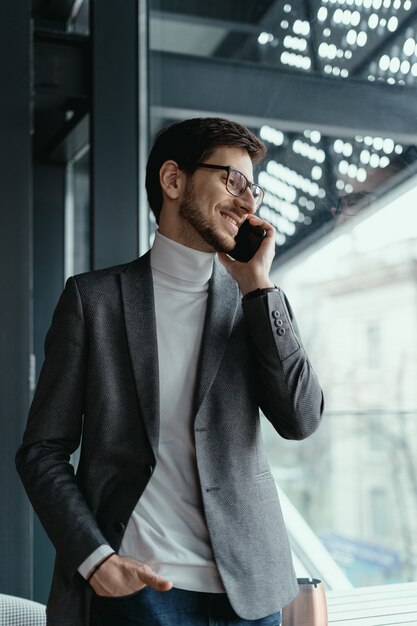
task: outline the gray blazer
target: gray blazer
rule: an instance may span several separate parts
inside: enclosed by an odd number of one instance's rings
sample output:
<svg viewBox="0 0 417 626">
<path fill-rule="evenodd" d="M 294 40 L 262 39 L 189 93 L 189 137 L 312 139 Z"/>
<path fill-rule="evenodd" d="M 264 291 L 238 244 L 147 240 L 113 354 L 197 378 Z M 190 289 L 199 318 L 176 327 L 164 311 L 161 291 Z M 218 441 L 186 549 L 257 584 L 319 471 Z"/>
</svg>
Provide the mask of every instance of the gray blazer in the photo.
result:
<svg viewBox="0 0 417 626">
<path fill-rule="evenodd" d="M 45 342 L 45 358 L 23 440 L 16 457 L 17 467 L 33 506 L 56 549 L 56 561 L 48 608 L 48 626 L 87 626 L 92 589 L 76 570 L 99 545 L 109 543 L 117 552 L 130 516 L 147 484 L 157 461 L 159 426 L 159 393 L 157 344 L 152 277 L 148 253 L 129 264 L 70 277 L 58 303 Z M 261 442 L 259 406 L 282 437 L 299 440 L 312 434 L 320 422 L 323 407 L 322 392 L 304 350 L 289 304 L 281 290 L 242 303 L 237 284 L 216 260 L 210 285 L 195 397 L 195 447 L 205 515 L 216 562 L 232 606 L 243 619 L 254 620 L 273 613 L 291 601 L 298 591 L 276 488 Z M 80 458 L 76 475 L 68 459 L 81 444 Z"/>
</svg>

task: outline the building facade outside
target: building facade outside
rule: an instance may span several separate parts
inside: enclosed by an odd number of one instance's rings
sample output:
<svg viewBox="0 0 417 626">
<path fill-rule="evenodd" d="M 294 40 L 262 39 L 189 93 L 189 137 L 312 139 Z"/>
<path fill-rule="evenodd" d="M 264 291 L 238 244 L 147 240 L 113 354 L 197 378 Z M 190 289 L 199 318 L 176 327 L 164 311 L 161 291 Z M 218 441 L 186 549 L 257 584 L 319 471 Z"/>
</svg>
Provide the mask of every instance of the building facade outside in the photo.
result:
<svg viewBox="0 0 417 626">
<path fill-rule="evenodd" d="M 352 221 L 341 234 L 288 270 L 277 271 L 275 279 L 286 291 L 295 310 L 307 351 L 323 385 L 326 403 L 324 422 L 318 432 L 306 442 L 279 442 L 268 436 L 270 426 L 265 423 L 265 435 L 271 461 L 280 484 L 355 586 L 414 580 L 417 576 L 417 361 L 417 239 L 414 225 L 407 222 L 416 192 L 412 191 L 359 223 Z M 390 215 L 394 210 L 402 229 L 390 228 Z"/>
</svg>

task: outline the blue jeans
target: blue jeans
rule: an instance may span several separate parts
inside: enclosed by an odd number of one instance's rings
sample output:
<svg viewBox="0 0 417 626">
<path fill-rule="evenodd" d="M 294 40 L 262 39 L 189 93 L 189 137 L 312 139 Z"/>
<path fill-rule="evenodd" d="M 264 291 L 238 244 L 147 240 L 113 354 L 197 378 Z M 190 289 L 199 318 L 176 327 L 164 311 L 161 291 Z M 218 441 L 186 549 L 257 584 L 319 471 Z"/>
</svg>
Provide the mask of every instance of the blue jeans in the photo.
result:
<svg viewBox="0 0 417 626">
<path fill-rule="evenodd" d="M 91 626 L 260 626 L 281 626 L 281 612 L 256 620 L 245 620 L 237 616 L 224 593 L 208 593 L 187 591 L 174 588 L 166 592 L 160 592 L 146 586 L 143 590 L 128 596 L 110 598 L 93 595 L 91 611 Z"/>
</svg>

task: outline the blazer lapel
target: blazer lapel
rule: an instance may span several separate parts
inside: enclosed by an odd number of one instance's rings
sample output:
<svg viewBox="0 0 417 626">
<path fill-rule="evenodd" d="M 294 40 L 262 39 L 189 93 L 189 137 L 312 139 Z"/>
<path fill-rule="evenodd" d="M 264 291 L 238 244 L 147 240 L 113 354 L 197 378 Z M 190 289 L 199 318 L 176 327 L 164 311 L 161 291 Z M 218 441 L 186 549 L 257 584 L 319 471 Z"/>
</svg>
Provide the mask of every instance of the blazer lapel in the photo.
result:
<svg viewBox="0 0 417 626">
<path fill-rule="evenodd" d="M 129 264 L 125 271 L 121 273 L 121 288 L 126 330 L 130 359 L 134 377 L 139 404 L 152 449 L 156 459 L 158 449 L 159 435 L 160 404 L 159 399 L 159 372 L 157 342 L 156 322 L 152 274 L 150 264 L 150 251 L 143 256 Z"/>
<path fill-rule="evenodd" d="M 195 402 L 196 416 L 200 408 L 205 396 L 209 390 L 215 377 L 222 358 L 232 329 L 237 307 L 239 300 L 239 294 L 237 284 L 218 261 L 214 261 L 213 273 L 210 283 L 200 357 L 197 379 Z"/>
</svg>

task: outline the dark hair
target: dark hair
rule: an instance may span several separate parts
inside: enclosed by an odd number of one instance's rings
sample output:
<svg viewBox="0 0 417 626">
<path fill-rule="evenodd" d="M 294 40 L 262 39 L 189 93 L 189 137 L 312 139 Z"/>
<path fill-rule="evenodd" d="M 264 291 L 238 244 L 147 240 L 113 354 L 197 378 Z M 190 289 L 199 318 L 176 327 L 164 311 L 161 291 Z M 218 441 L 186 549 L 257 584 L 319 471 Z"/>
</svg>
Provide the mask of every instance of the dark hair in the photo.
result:
<svg viewBox="0 0 417 626">
<path fill-rule="evenodd" d="M 158 223 L 163 200 L 159 177 L 160 169 L 164 162 L 171 159 L 176 162 L 181 169 L 191 174 L 196 170 L 196 163 L 209 157 L 216 148 L 223 146 L 237 147 L 246 150 L 252 161 L 259 162 L 264 158 L 266 151 L 264 144 L 244 125 L 223 118 L 195 118 L 173 124 L 159 132 L 149 156 L 146 171 L 146 188 L 150 207 L 153 212 Z"/>
</svg>

